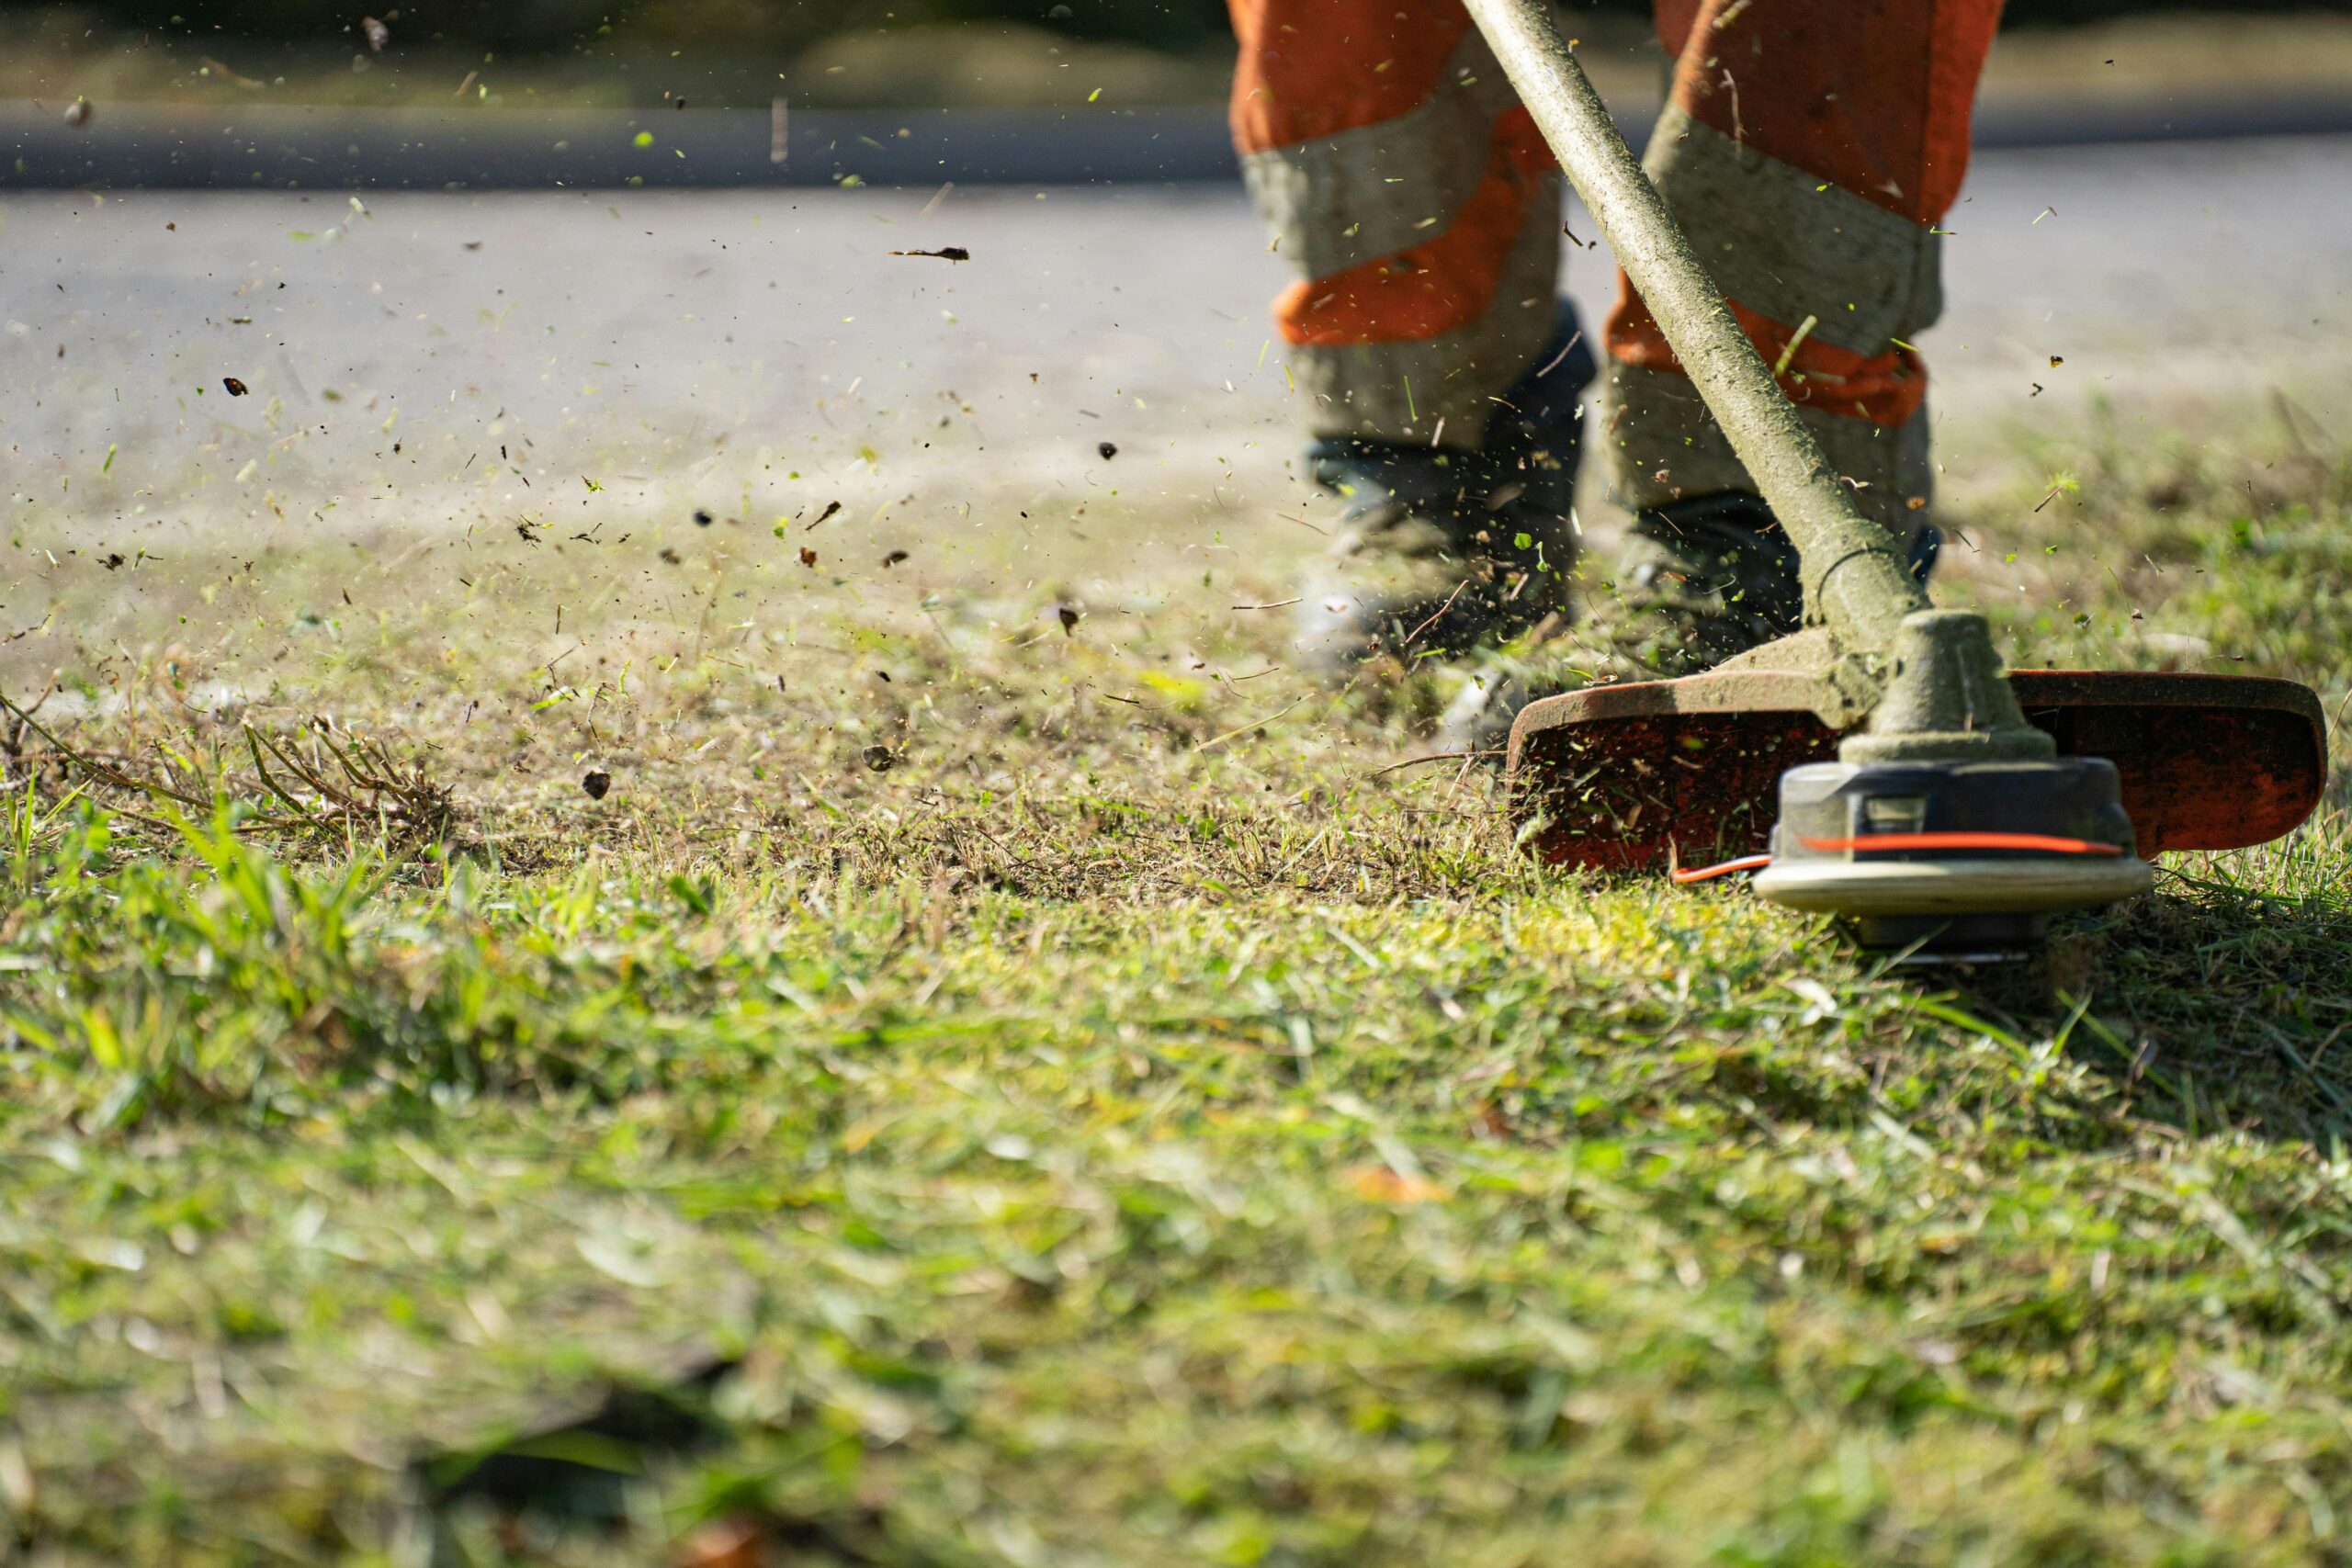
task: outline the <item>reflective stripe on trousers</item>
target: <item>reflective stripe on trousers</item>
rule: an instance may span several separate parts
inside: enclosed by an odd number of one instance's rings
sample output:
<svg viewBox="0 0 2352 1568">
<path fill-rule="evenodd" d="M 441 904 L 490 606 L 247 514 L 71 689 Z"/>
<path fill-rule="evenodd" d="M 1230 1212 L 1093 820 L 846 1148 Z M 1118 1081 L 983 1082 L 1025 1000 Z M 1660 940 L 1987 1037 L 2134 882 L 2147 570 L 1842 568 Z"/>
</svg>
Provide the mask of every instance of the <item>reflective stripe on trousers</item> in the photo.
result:
<svg viewBox="0 0 2352 1568">
<path fill-rule="evenodd" d="M 1298 277 L 1275 301 L 1275 320 L 1309 405 L 1310 434 L 1428 442 L 1442 420 L 1444 446 L 1476 446 L 1493 398 L 1527 368 L 1544 344 L 1558 258 L 1556 176 L 1539 137 L 1456 0 L 1228 0 L 1241 45 L 1232 124 L 1251 192 Z M 1906 532 L 1928 498 L 1923 364 L 1909 344 L 1939 310 L 1938 223 L 1965 173 L 1974 85 L 2000 12 L 2000 0 L 1657 0 L 1660 37 L 1677 61 L 1671 98 L 1644 162 L 1768 362 L 1787 361 L 1782 383 L 1869 509 Z M 1620 499 L 1637 506 L 1750 486 L 1623 275 L 1607 330 L 1606 446 Z"/>
</svg>

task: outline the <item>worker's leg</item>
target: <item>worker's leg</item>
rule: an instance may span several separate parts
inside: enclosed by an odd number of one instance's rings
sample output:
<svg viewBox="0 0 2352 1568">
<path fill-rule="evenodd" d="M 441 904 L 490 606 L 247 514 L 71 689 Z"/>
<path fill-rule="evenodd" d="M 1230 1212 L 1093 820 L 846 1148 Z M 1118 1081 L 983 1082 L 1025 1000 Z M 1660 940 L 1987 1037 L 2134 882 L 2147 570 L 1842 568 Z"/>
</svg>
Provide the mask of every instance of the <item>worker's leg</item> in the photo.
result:
<svg viewBox="0 0 2352 1568">
<path fill-rule="evenodd" d="M 1900 536 L 1914 531 L 1929 495 L 1924 367 L 1910 343 L 1939 312 L 1939 220 L 1953 199 L 1968 162 L 1971 106 L 2002 0 L 1657 0 L 1661 38 L 1678 60 L 1670 100 L 1644 163 L 1766 360 L 1784 367 L 1781 382 L 1832 464 L 1857 487 L 1858 500 Z M 1638 297 L 1620 277 L 1620 299 L 1608 324 L 1607 441 L 1616 492 L 1634 507 L 1657 508 L 1754 488 Z"/>
<path fill-rule="evenodd" d="M 1330 574 L 1306 594 L 1310 637 L 1339 658 L 1400 645 L 1444 604 L 1410 651 L 1451 650 L 1539 619 L 1559 601 L 1559 575 L 1574 547 L 1566 496 L 1574 468 L 1577 399 L 1591 366 L 1555 299 L 1559 220 L 1558 177 L 1540 137 L 1457 0 L 1230 0 L 1240 51 L 1231 118 L 1249 186 L 1298 279 L 1275 300 L 1274 316 L 1308 424 L 1315 477 L 1346 499 L 1340 547 Z"/>
</svg>

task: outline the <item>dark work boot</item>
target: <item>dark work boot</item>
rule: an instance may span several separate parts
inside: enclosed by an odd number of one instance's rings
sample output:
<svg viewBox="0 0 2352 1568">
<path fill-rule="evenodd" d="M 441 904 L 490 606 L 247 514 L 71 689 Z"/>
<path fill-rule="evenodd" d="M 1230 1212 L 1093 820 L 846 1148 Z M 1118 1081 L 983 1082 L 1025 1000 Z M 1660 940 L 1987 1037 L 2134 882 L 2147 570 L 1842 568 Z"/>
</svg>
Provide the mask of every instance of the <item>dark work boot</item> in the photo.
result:
<svg viewBox="0 0 2352 1568">
<path fill-rule="evenodd" d="M 1520 707 L 1537 697 L 1602 682 L 1669 679 L 1702 672 L 1739 653 L 1802 628 L 1804 602 L 1797 550 L 1759 497 L 1726 491 L 1637 513 L 1613 580 L 1580 582 L 1583 614 L 1574 628 L 1542 641 L 1503 648 L 1477 669 L 1446 711 L 1440 731 L 1442 742 L 1453 749 L 1499 752 Z M 1926 582 L 1940 546 L 1939 531 L 1924 524 L 1910 540 L 1910 564 L 1917 580 Z"/>
<path fill-rule="evenodd" d="M 1307 451 L 1313 479 L 1345 501 L 1330 551 L 1303 590 L 1297 614 L 1298 646 L 1310 662 L 1335 671 L 1386 655 L 1407 664 L 1432 656 L 1448 659 L 1509 640 L 1569 612 L 1566 578 L 1577 550 L 1570 507 L 1578 455 L 1578 398 L 1595 371 L 1565 300 L 1558 331 L 1545 352 L 1502 397 L 1479 450 L 1470 452 L 1344 438 L 1317 439 Z"/>
</svg>

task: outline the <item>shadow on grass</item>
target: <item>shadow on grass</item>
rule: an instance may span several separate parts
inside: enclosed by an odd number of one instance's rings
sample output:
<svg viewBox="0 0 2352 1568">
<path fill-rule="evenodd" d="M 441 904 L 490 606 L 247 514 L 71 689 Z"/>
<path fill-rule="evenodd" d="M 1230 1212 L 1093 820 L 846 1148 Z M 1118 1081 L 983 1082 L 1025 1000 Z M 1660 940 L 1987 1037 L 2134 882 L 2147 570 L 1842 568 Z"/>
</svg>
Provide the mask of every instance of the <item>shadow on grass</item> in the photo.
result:
<svg viewBox="0 0 2352 1568">
<path fill-rule="evenodd" d="M 2098 919 L 2061 927 L 2044 954 L 2030 966 L 1946 974 L 1945 981 L 1969 1009 L 2029 1036 L 2064 1034 L 2070 1054 L 2122 1086 L 2132 1114 L 2196 1136 L 2230 1129 L 2273 1140 L 2306 1142 L 2324 1151 L 2352 1139 L 2352 908 L 2334 891 L 2286 896 L 2166 870 L 2154 892 Z"/>
<path fill-rule="evenodd" d="M 876 1562 L 855 1534 L 878 1529 L 878 1520 L 854 1509 L 843 1518 L 794 1517 L 769 1505 L 760 1473 L 736 1470 L 726 1460 L 727 1424 L 713 1406 L 714 1395 L 739 1362 L 712 1354 L 672 1369 L 673 1382 L 613 1385 L 568 1409 L 556 1409 L 476 1450 L 434 1453 L 415 1461 L 408 1482 L 407 1560 L 430 1568 L 460 1568 L 483 1561 L 561 1561 L 650 1549 L 691 1568 L 757 1568 L 769 1563 L 851 1564 Z M 659 1480 L 696 1461 L 712 1467 L 686 1517 L 666 1517 L 659 1495 Z"/>
</svg>

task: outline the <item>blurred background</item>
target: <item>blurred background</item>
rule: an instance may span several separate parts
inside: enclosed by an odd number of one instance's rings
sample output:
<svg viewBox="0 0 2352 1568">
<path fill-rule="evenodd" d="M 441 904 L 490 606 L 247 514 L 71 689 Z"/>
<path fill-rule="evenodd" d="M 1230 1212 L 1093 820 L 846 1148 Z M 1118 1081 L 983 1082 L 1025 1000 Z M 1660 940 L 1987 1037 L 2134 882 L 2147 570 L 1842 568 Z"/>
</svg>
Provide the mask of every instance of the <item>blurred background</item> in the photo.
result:
<svg viewBox="0 0 2352 1568">
<path fill-rule="evenodd" d="M 1202 105 L 1222 98 L 1232 45 L 1223 0 L 20 0 L 0 6 L 0 96 L 182 103 L 290 102 L 413 107 L 549 105 L 765 108 L 780 90 L 798 107 Z M 2352 86 L 2352 16 L 2346 6 L 2253 0 L 2011 0 L 1988 97 L 2041 91 L 2154 102 L 2180 90 L 2306 93 Z M 1645 0 L 1577 0 L 1565 8 L 1612 90 L 1637 96 L 1658 74 Z"/>
<path fill-rule="evenodd" d="M 307 98 L 374 104 L 429 91 L 447 95 L 458 73 L 487 65 L 484 97 L 534 91 L 604 103 L 648 103 L 690 80 L 715 103 L 765 104 L 779 70 L 811 104 L 1064 103 L 1107 84 L 1136 101 L 1187 102 L 1217 97 L 1230 41 L 1223 0 L 402 0 L 373 9 L 394 49 L 372 49 L 367 5 L 328 0 L 86 0 L 67 4 L 18 2 L 0 7 L 6 85 L 13 92 L 101 91 L 151 98 L 268 89 Z M 2136 65 L 2157 74 L 2221 74 L 2253 66 L 2278 81 L 2316 77 L 2344 69 L 2343 6 L 2254 0 L 2011 0 L 2007 26 L 2027 38 L 2069 28 L 2125 26 L 2162 50 Z M 1646 0 L 1590 0 L 1569 7 L 1588 39 L 1628 43 L 1647 33 Z M 2316 52 L 2304 35 L 2315 28 L 2329 36 Z M 1072 72 L 1091 73 L 1085 88 L 1073 87 Z"/>
<path fill-rule="evenodd" d="M 740 605 L 746 621 L 842 594 L 870 615 L 1069 599 L 1148 610 L 1182 590 L 1221 607 L 1279 601 L 1332 506 L 1299 479 L 1297 404 L 1265 303 L 1288 279 L 1237 181 L 1223 116 L 1233 45 L 1217 0 L 83 0 L 0 6 L 0 405 L 15 547 L 57 563 L 0 598 L 0 667 L 47 672 L 180 640 L 234 650 L 299 591 L 271 569 L 356 547 L 399 573 L 428 539 L 538 561 L 594 547 L 663 581 L 705 556 L 714 583 L 775 552 L 781 597 Z M 2336 449 L 2352 412 L 2352 9 L 2226 1 L 2012 0 L 1982 89 L 1976 160 L 1948 229 L 1945 319 L 1929 335 L 1943 506 L 1967 536 L 1949 570 L 1973 592 L 2060 603 L 2056 558 L 2018 543 L 2078 504 L 2064 482 L 2130 461 L 2173 471 L 2228 446 Z M 1572 0 L 1563 9 L 1589 67 L 1637 142 L 1658 105 L 1666 67 L 1642 0 Z M 1560 287 L 1597 322 L 1615 288 L 1606 246 L 1568 249 Z M 525 617 L 514 590 L 453 567 L 445 587 L 509 625 Z M 803 570 L 783 530 L 822 514 L 825 570 Z M 1613 513 L 1590 481 L 1581 516 L 1605 540 Z M 2267 483 L 2265 456 L 2229 472 L 2232 493 Z M 228 617 L 228 580 L 270 592 Z M 302 612 L 332 628 L 341 588 Z"/>
</svg>

